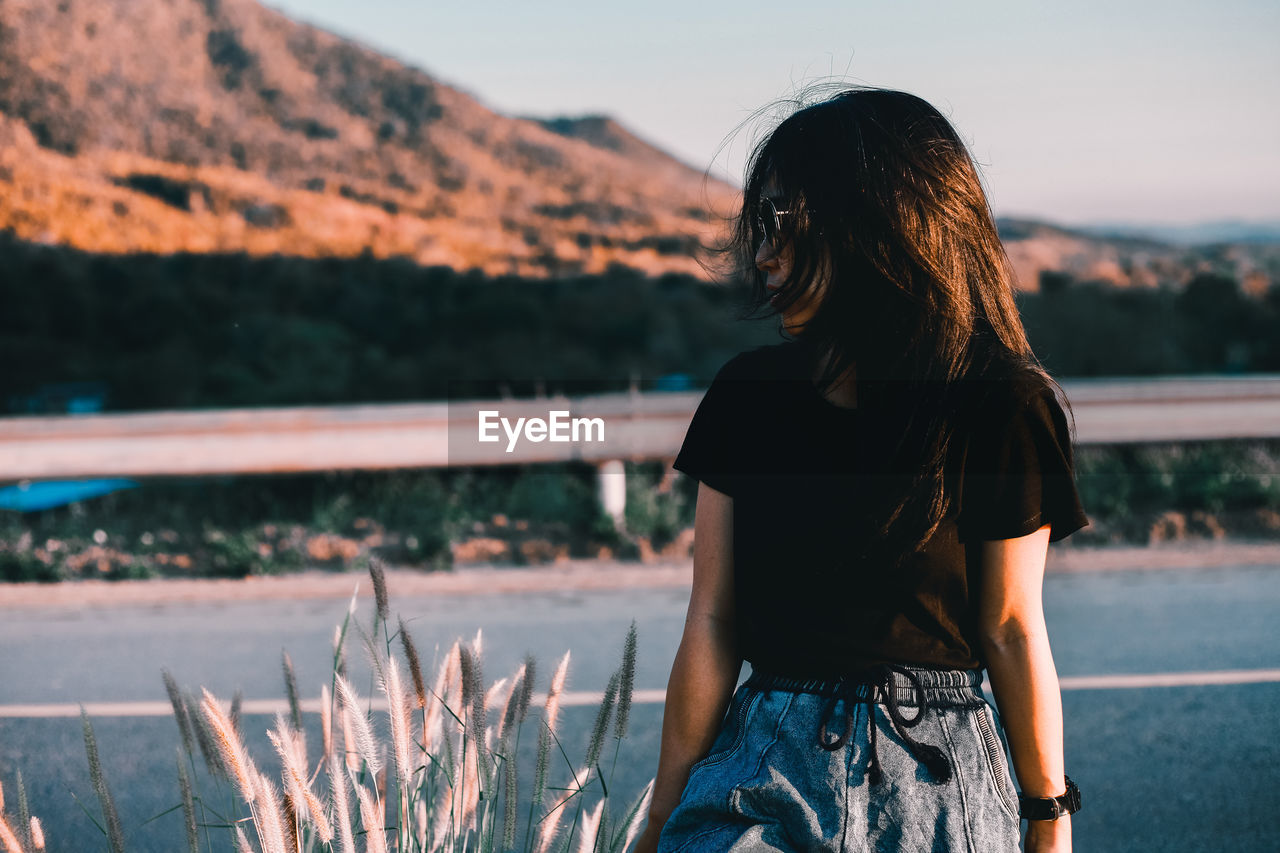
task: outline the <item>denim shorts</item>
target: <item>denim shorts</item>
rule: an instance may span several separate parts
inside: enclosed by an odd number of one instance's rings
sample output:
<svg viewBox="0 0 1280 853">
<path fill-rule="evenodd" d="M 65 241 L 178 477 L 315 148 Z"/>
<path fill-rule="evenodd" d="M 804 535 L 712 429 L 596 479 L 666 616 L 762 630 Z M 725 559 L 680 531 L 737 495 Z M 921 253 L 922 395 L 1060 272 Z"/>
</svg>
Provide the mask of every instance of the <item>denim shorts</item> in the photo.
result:
<svg viewBox="0 0 1280 853">
<path fill-rule="evenodd" d="M 717 738 L 708 755 L 692 767 L 682 798 L 663 828 L 658 846 L 661 853 L 685 851 L 962 851 L 989 853 L 1018 850 L 1020 833 L 1016 790 L 1011 778 L 1000 725 L 981 691 L 981 671 L 884 666 L 837 681 L 796 681 L 756 671 L 735 691 Z"/>
</svg>

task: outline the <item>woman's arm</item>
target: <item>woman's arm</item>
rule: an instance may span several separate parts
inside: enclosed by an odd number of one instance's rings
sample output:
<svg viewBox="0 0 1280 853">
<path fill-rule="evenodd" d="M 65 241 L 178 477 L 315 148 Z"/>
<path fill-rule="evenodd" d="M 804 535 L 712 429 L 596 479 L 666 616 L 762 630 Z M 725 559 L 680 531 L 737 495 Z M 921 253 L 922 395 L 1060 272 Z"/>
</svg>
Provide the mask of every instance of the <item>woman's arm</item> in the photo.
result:
<svg viewBox="0 0 1280 853">
<path fill-rule="evenodd" d="M 691 766 L 708 752 L 715 739 L 737 681 L 742 662 L 737 649 L 734 634 L 733 562 L 733 499 L 703 483 L 699 487 L 696 506 L 693 581 L 686 621 L 667 687 L 658 769 L 646 827 L 637 845 L 636 852 L 655 850 L 659 832 L 681 797 Z"/>
<path fill-rule="evenodd" d="M 982 587 L 979 604 L 980 631 L 991 687 L 1009 740 L 1015 772 L 1022 793 L 1032 797 L 1060 796 L 1065 793 L 1062 708 L 1059 684 L 1044 620 L 1041 594 L 1050 530 L 1048 524 L 1027 537 L 982 543 Z M 1054 821 L 1028 821 L 1025 851 L 1071 851 L 1071 832 L 1069 815 Z"/>
</svg>

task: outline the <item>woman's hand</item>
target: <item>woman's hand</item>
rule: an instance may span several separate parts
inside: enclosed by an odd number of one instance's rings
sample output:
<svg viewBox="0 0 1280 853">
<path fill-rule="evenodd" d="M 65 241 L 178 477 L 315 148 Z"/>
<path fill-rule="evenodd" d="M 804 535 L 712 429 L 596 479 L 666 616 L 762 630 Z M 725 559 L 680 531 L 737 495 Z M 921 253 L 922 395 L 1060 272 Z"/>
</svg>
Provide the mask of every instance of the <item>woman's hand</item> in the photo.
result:
<svg viewBox="0 0 1280 853">
<path fill-rule="evenodd" d="M 1024 844 L 1024 853 L 1071 853 L 1072 845 L 1070 816 L 1066 815 L 1052 821 L 1036 820 L 1027 821 L 1028 826 Z"/>
</svg>

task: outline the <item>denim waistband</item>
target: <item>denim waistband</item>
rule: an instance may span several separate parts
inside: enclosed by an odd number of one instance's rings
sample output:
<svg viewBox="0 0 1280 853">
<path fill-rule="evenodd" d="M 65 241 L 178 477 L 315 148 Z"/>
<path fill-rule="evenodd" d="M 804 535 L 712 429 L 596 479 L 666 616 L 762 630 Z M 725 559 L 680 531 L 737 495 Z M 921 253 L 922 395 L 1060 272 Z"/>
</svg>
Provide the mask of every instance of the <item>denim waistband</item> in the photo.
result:
<svg viewBox="0 0 1280 853">
<path fill-rule="evenodd" d="M 978 707 L 986 702 L 981 691 L 982 670 L 939 669 L 909 666 L 896 666 L 892 669 L 876 668 L 852 672 L 839 678 L 817 679 L 794 678 L 759 669 L 754 664 L 745 686 L 762 691 L 778 690 L 787 692 L 812 694 L 828 698 L 841 695 L 860 701 L 888 701 L 884 693 L 887 686 L 893 693 L 894 704 L 909 707 L 917 707 L 918 694 L 910 679 L 899 670 L 908 670 L 918 683 L 927 705 L 934 707 Z"/>
</svg>

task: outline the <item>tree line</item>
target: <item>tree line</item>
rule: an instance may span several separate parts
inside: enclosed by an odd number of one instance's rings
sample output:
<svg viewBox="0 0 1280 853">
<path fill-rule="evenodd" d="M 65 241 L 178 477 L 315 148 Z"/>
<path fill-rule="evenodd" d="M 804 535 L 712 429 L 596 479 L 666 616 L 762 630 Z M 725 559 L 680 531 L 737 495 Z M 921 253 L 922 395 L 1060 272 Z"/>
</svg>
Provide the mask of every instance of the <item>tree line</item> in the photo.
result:
<svg viewBox="0 0 1280 853">
<path fill-rule="evenodd" d="M 103 255 L 26 243 L 0 233 L 0 359 L 0 403 L 8 413 L 30 411 L 42 388 L 58 383 L 97 382 L 106 390 L 105 408 L 118 411 L 168 408 L 385 402 L 655 387 L 660 377 L 687 376 L 692 385 L 704 385 L 730 356 L 755 345 L 779 341 L 775 320 L 737 322 L 747 290 L 742 284 L 710 284 L 681 274 L 652 278 L 622 266 L 602 274 L 547 281 L 420 267 L 408 259 L 259 257 L 237 254 Z M 1033 347 L 1054 374 L 1065 377 L 1173 373 L 1280 371 L 1280 285 L 1259 296 L 1246 295 L 1234 279 L 1202 273 L 1181 289 L 1124 290 L 1051 273 L 1043 277 L 1040 292 L 1019 294 L 1018 301 Z"/>
</svg>

